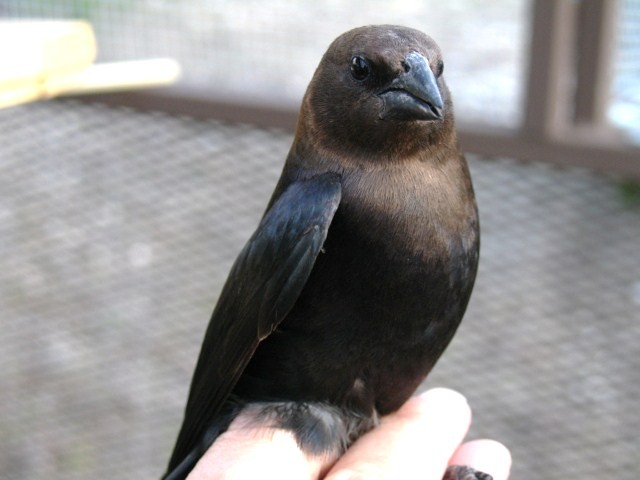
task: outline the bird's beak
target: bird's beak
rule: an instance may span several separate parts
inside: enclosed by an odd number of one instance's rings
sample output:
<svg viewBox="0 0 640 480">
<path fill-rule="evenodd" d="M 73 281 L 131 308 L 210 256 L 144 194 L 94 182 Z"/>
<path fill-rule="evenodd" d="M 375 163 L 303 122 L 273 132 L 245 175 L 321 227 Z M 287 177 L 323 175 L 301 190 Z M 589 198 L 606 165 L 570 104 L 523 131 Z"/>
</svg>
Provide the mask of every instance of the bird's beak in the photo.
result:
<svg viewBox="0 0 640 480">
<path fill-rule="evenodd" d="M 391 118 L 401 120 L 443 120 L 443 101 L 434 75 L 429 66 L 427 59 L 423 56 L 416 52 L 412 52 L 404 59 L 405 73 L 395 79 L 377 95 L 383 99 L 383 110 L 381 114 L 382 119 Z"/>
</svg>

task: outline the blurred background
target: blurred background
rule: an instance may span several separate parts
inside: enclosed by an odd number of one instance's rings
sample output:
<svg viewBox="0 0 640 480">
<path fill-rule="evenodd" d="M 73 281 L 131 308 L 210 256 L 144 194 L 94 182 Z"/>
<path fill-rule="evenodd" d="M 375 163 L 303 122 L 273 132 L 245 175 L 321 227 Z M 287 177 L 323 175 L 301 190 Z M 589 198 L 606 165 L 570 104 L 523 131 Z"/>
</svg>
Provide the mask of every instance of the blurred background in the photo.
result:
<svg viewBox="0 0 640 480">
<path fill-rule="evenodd" d="M 297 107 L 314 69 L 330 41 L 348 28 L 371 23 L 403 24 L 428 32 L 443 47 L 446 77 L 454 97 L 461 139 L 474 179 L 483 228 L 480 272 L 469 309 L 457 336 L 424 386 L 455 387 L 468 397 L 475 414 L 470 437 L 495 437 L 510 446 L 514 457 L 513 478 L 529 480 L 580 477 L 635 479 L 640 468 L 640 123 L 640 0 L 458 0 L 270 1 L 169 0 L 0 0 L 0 18 L 87 18 L 96 30 L 100 62 L 170 56 L 182 64 L 183 79 L 172 88 L 30 103 L 0 110 L 0 397 L 0 462 L 3 479 L 158 478 L 163 472 L 180 423 L 191 375 L 209 316 L 232 261 L 256 225 L 276 181 L 291 142 Z"/>
</svg>

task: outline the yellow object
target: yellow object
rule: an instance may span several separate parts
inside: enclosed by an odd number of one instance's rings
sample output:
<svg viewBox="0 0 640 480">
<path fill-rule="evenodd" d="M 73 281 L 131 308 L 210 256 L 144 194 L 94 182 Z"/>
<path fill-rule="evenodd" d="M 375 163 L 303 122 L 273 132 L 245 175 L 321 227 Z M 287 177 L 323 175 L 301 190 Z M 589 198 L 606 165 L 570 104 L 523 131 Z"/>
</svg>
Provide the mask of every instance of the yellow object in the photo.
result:
<svg viewBox="0 0 640 480">
<path fill-rule="evenodd" d="M 93 65 L 97 53 L 96 39 L 91 25 L 84 21 L 1 20 L 0 25 L 0 108 L 34 100 L 48 98 L 63 94 L 95 93 L 102 91 L 123 90 L 163 85 L 174 82 L 180 76 L 180 65 L 173 59 L 158 59 L 110 63 Z"/>
<path fill-rule="evenodd" d="M 180 75 L 180 65 L 175 60 L 166 58 L 151 59 L 106 63 L 94 65 L 76 74 L 70 75 L 62 79 L 53 81 L 52 88 L 57 89 L 66 94 L 85 94 L 108 91 L 125 90 L 170 84 L 176 81 Z"/>
</svg>

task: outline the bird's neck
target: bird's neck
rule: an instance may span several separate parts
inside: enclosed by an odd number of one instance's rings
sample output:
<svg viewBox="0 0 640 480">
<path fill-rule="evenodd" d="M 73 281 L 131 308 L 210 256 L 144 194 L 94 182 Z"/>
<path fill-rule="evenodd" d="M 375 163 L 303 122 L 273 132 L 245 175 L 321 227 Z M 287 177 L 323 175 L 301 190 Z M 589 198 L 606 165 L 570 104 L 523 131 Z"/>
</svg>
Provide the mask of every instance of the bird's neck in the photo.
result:
<svg viewBox="0 0 640 480">
<path fill-rule="evenodd" d="M 299 158 L 310 158 L 309 165 L 316 165 L 319 158 L 325 167 L 330 167 L 334 163 L 338 168 L 347 164 L 352 167 L 364 166 L 364 168 L 385 168 L 386 165 L 399 164 L 425 159 L 432 163 L 447 161 L 452 157 L 451 151 L 458 149 L 456 132 L 454 126 L 453 112 L 449 109 L 443 121 L 434 122 L 422 121 L 409 121 L 405 122 L 378 120 L 373 128 L 364 128 L 359 132 L 352 129 L 339 129 L 338 133 L 326 130 L 326 122 L 316 118 L 305 97 L 298 120 L 295 136 L 291 152 Z"/>
</svg>

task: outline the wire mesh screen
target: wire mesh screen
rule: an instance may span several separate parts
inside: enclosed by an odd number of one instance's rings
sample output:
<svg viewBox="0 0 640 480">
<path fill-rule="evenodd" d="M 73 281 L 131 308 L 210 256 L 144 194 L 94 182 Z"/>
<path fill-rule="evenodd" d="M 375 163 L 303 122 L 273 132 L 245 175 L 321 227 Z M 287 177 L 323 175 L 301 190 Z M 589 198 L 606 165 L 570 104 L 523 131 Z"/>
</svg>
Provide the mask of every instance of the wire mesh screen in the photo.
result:
<svg viewBox="0 0 640 480">
<path fill-rule="evenodd" d="M 331 40 L 347 29 L 370 23 L 394 23 L 415 27 L 431 34 L 443 48 L 447 65 L 447 79 L 455 95 L 458 116 L 464 120 L 513 127 L 522 119 L 522 95 L 526 63 L 528 23 L 531 19 L 530 0 L 459 0 L 447 2 L 398 0 L 394 1 L 371 0 L 355 3 L 309 0 L 247 0 L 240 2 L 217 0 L 141 0 L 134 2 L 119 0 L 3 0 L 0 4 L 0 17 L 86 18 L 92 22 L 98 37 L 100 60 L 119 60 L 166 56 L 177 58 L 184 67 L 183 85 L 218 96 L 262 103 L 284 104 L 296 107 L 319 59 Z M 616 126 L 625 130 L 636 143 L 640 140 L 640 0 L 618 0 L 617 43 L 614 59 L 614 73 L 609 118 Z M 487 105 L 491 105 L 491 116 L 486 115 Z"/>
<path fill-rule="evenodd" d="M 233 259 L 255 227 L 278 176 L 292 137 L 287 133 L 66 102 L 50 102 L 0 110 L 0 252 L 4 261 L 0 274 L 0 462 L 3 479 L 157 478 L 163 470 L 180 422 L 192 370 L 210 313 Z M 640 466 L 637 448 L 640 443 L 640 254 L 640 209 L 616 181 L 577 170 L 558 170 L 547 166 L 472 158 L 470 163 L 478 197 L 483 233 L 480 272 L 470 307 L 459 333 L 426 384 L 455 387 L 468 396 L 475 413 L 471 437 L 490 436 L 506 442 L 514 453 L 513 478 L 531 480 L 576 477 L 633 479 Z"/>
<path fill-rule="evenodd" d="M 206 324 L 231 262 L 256 225 L 277 178 L 292 137 L 287 133 L 66 102 L 49 102 L 0 111 L 0 249 L 4 267 L 0 271 L 0 453 L 3 478 L 157 478 L 163 470 L 178 429 L 189 381 Z M 513 478 L 537 480 L 579 476 L 632 479 L 639 469 L 640 415 L 637 405 L 640 394 L 640 208 L 620 182 L 576 170 L 557 170 L 547 166 L 471 158 L 483 229 L 480 273 L 465 322 L 427 384 L 456 387 L 469 398 L 475 414 L 471 436 L 492 436 L 505 442 L 514 453 Z M 492 121 L 506 126 L 518 121 L 528 0 L 432 2 L 367 2 L 368 8 L 338 6 L 337 2 L 248 1 L 244 2 L 199 1 L 2 0 L 1 16 L 88 17 L 97 29 L 101 60 L 120 60 L 166 55 L 178 57 L 185 71 L 184 85 L 246 100 L 296 104 L 322 52 L 335 35 L 357 24 L 386 22 L 407 24 L 431 33 L 445 49 L 447 74 L 461 119 L 485 118 L 482 107 L 492 104 Z M 634 72 L 624 83 L 633 115 Z M 634 58 L 634 29 L 626 29 L 629 46 L 625 59 Z M 624 0 L 626 11 L 635 11 L 638 2 Z"/>
<path fill-rule="evenodd" d="M 190 0 L 178 2 L 167 0 L 140 0 L 135 2 L 120 0 L 3 0 L 0 4 L 0 14 L 12 16 L 78 17 L 91 19 L 98 37 L 99 57 L 103 60 L 116 60 L 163 56 L 175 57 L 182 64 L 185 75 L 183 85 L 190 88 L 203 89 L 207 94 L 256 102 L 289 105 L 296 108 L 319 60 L 329 44 L 336 36 L 351 28 L 372 23 L 392 23 L 415 27 L 432 35 L 444 49 L 448 82 L 456 93 L 457 111 L 467 119 L 512 126 L 520 120 L 523 70 L 529 0 L 484 0 L 445 2 L 384 1 L 376 0 L 355 3 L 309 0 L 246 0 L 239 2 L 216 0 Z M 487 117 L 485 107 L 491 104 L 491 116 Z"/>
</svg>

